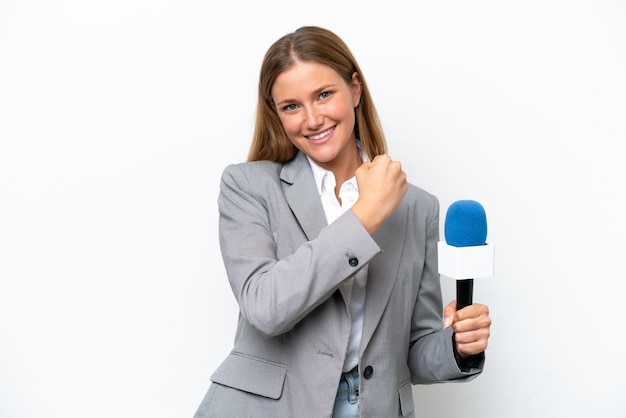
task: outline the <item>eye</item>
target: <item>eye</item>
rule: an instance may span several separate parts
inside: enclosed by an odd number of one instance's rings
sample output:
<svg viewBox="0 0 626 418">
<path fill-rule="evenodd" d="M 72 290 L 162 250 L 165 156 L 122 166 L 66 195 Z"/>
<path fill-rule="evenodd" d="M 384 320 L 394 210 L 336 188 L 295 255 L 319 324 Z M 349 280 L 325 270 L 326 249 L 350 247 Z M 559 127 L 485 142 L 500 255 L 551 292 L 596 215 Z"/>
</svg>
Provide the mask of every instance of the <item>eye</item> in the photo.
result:
<svg viewBox="0 0 626 418">
<path fill-rule="evenodd" d="M 321 93 L 320 92 L 319 99 L 323 100 L 328 99 L 331 95 L 332 93 L 329 91 L 325 91 Z"/>
<path fill-rule="evenodd" d="M 294 104 L 288 104 L 284 106 L 283 106 L 282 110 L 286 112 L 289 112 L 294 110 L 298 107 Z"/>
</svg>

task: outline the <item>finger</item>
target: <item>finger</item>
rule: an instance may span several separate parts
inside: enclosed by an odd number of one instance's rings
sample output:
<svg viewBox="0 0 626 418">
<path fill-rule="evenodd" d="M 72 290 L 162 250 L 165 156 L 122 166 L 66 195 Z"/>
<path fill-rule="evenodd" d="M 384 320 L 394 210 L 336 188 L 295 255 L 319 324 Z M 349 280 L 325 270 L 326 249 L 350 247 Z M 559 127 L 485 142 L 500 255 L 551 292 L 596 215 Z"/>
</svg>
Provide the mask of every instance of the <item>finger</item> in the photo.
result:
<svg viewBox="0 0 626 418">
<path fill-rule="evenodd" d="M 474 339 L 483 338 L 488 338 L 490 332 L 491 318 L 486 315 L 481 315 L 478 317 L 459 320 L 456 315 L 453 319 L 452 326 L 456 334 L 463 338 L 460 342 L 468 342 Z"/>
<path fill-rule="evenodd" d="M 375 163 L 385 161 L 390 161 L 391 159 L 388 154 L 379 154 L 373 158 L 372 163 Z"/>
<path fill-rule="evenodd" d="M 473 304 L 467 306 L 460 310 L 456 311 L 455 317 L 455 321 L 460 321 L 473 318 L 477 318 L 481 316 L 489 316 L 489 309 L 486 305 L 478 304 Z"/>
<path fill-rule="evenodd" d="M 458 319 L 458 311 L 453 320 L 452 325 L 456 333 L 467 333 L 476 331 L 481 330 L 489 330 L 491 323 L 491 318 L 486 315 L 481 315 L 477 317 L 468 318 L 461 320 Z"/>
<path fill-rule="evenodd" d="M 465 344 L 469 344 L 478 342 L 482 341 L 486 342 L 489 338 L 490 334 L 490 331 L 489 327 L 485 327 L 481 328 L 475 329 L 469 331 L 457 332 L 455 330 L 455 339 L 458 343 Z"/>
<path fill-rule="evenodd" d="M 488 345 L 486 340 L 481 340 L 468 343 L 461 343 L 457 342 L 456 347 L 458 352 L 462 357 L 466 357 L 480 353 L 486 351 Z"/>
</svg>

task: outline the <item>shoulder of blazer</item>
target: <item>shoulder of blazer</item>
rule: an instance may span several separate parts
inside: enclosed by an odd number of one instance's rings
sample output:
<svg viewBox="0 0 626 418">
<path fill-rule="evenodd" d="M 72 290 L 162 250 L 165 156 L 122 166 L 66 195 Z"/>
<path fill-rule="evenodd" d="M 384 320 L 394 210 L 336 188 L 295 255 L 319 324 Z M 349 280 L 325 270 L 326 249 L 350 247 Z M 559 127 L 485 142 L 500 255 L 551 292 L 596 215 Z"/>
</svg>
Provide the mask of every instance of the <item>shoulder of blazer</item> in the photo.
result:
<svg viewBox="0 0 626 418">
<path fill-rule="evenodd" d="M 415 209 L 425 215 L 429 215 L 435 212 L 438 214 L 439 208 L 439 202 L 437 197 L 433 194 L 420 187 L 410 184 L 405 199 L 410 205 L 414 205 Z"/>
<path fill-rule="evenodd" d="M 238 178 L 242 176 L 248 178 L 252 182 L 256 180 L 263 179 L 266 181 L 268 177 L 273 177 L 278 178 L 283 164 L 269 161 L 254 161 L 252 162 L 244 162 L 227 165 L 222 174 L 222 178 L 227 177 L 231 177 Z"/>
<path fill-rule="evenodd" d="M 252 183 L 259 181 L 267 182 L 271 178 L 279 179 L 289 184 L 293 184 L 303 177 L 312 177 L 312 172 L 308 161 L 304 153 L 298 152 L 294 158 L 286 162 L 258 161 L 236 163 L 227 165 L 223 172 L 222 177 L 231 177 L 238 178 L 241 176 L 245 177 Z"/>
</svg>

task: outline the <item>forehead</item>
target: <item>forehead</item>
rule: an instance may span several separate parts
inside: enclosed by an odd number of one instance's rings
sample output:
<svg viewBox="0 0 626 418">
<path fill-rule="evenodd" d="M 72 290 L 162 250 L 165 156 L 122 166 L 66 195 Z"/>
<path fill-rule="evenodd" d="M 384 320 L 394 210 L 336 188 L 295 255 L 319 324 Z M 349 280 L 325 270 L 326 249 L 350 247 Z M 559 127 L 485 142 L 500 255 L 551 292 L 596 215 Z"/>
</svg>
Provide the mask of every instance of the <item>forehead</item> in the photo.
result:
<svg viewBox="0 0 626 418">
<path fill-rule="evenodd" d="M 276 101 L 281 96 L 289 96 L 314 92 L 319 89 L 327 86 L 340 84 L 347 85 L 339 73 L 332 68 L 323 64 L 312 62 L 301 62 L 299 61 L 278 75 L 272 87 L 272 95 Z"/>
</svg>

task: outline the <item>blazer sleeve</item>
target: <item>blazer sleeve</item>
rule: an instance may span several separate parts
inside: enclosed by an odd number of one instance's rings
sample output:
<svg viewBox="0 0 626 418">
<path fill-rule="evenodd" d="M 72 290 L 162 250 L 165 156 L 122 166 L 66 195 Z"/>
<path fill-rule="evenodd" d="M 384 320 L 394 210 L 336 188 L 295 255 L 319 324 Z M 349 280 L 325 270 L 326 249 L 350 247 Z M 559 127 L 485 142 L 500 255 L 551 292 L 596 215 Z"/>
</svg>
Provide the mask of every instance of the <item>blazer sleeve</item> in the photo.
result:
<svg viewBox="0 0 626 418">
<path fill-rule="evenodd" d="M 318 237 L 307 239 L 285 200 L 277 173 L 252 171 L 255 165 L 238 164 L 227 167 L 222 176 L 220 194 L 218 199 L 220 248 L 230 284 L 244 318 L 263 335 L 273 337 L 287 332 L 336 291 L 340 284 L 349 278 L 380 252 L 380 248 L 351 211 L 347 211 L 336 221 L 322 229 Z M 292 243 L 293 251 L 285 257 L 277 258 L 277 240 Z"/>
<path fill-rule="evenodd" d="M 442 329 L 443 319 L 443 307 L 438 263 L 437 244 L 439 240 L 439 204 L 437 198 L 431 195 L 431 200 L 425 224 L 425 247 L 424 266 L 413 314 L 408 362 L 413 384 L 425 384 L 455 380 L 462 381 L 473 380 L 482 370 L 482 362 L 476 366 L 462 371 L 457 362 L 454 349 L 452 328 Z M 423 205 L 418 205 L 418 210 L 426 211 Z"/>
</svg>

